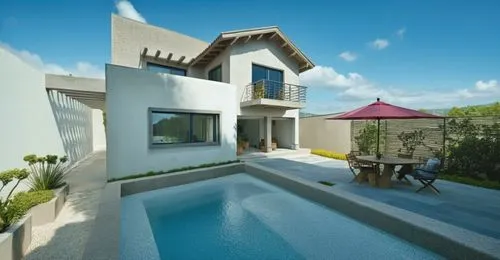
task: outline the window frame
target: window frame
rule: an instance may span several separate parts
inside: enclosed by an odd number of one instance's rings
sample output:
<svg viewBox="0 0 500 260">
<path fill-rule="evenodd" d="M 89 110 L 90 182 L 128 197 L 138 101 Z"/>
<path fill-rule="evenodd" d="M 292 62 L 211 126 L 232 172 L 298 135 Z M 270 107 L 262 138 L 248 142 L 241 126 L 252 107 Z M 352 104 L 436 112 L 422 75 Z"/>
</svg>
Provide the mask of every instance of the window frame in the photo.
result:
<svg viewBox="0 0 500 260">
<path fill-rule="evenodd" d="M 223 82 L 223 81 L 222 64 L 218 64 L 220 65 L 214 67 L 208 71 L 207 79 L 213 81 L 218 82 Z M 214 71 L 218 69 L 220 69 L 220 79 L 219 81 L 217 80 L 211 80 L 210 78 L 210 74 Z"/>
<path fill-rule="evenodd" d="M 285 73 L 284 69 L 275 67 L 273 67 L 266 65 L 254 62 L 252 62 L 251 70 L 251 74 L 252 82 L 250 83 L 254 83 L 257 82 L 253 80 L 253 66 L 255 66 L 263 68 L 267 70 L 272 70 L 276 71 L 281 72 L 282 79 L 281 83 L 285 83 Z M 266 79 L 263 80 L 271 81 L 273 81 L 268 79 L 269 77 L 269 71 L 267 71 L 266 75 Z"/>
<path fill-rule="evenodd" d="M 177 67 L 161 64 L 156 63 L 152 62 L 146 61 L 146 70 L 156 73 L 162 73 L 170 75 L 181 76 L 187 76 L 187 69 Z M 151 65 L 153 67 L 157 67 L 164 68 L 172 70 L 173 69 L 181 71 L 183 71 L 183 75 L 174 74 L 170 73 L 154 71 L 149 70 L 149 66 Z"/>
<path fill-rule="evenodd" d="M 150 149 L 165 148 L 171 148 L 209 146 L 220 146 L 221 128 L 220 129 L 221 111 L 201 110 L 172 109 L 150 107 L 147 112 L 148 122 L 148 146 Z M 210 115 L 215 117 L 214 130 L 214 136 L 216 140 L 213 142 L 194 142 L 180 143 L 153 143 L 153 126 L 152 117 L 153 113 L 169 113 L 190 114 L 190 123 L 189 130 L 191 134 L 193 131 L 193 115 Z"/>
</svg>

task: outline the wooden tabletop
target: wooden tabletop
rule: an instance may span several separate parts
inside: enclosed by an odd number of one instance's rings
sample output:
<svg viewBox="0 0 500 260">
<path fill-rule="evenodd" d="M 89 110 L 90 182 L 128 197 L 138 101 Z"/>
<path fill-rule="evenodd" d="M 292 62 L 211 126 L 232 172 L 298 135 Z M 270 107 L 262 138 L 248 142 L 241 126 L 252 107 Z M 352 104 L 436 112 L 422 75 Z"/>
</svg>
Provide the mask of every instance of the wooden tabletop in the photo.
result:
<svg viewBox="0 0 500 260">
<path fill-rule="evenodd" d="M 418 164 L 422 163 L 418 160 L 414 159 L 398 158 L 400 157 L 384 156 L 384 155 L 379 159 L 377 159 L 375 155 L 371 155 L 367 156 L 356 156 L 357 159 L 364 161 L 376 163 L 394 165 L 414 164 Z"/>
</svg>

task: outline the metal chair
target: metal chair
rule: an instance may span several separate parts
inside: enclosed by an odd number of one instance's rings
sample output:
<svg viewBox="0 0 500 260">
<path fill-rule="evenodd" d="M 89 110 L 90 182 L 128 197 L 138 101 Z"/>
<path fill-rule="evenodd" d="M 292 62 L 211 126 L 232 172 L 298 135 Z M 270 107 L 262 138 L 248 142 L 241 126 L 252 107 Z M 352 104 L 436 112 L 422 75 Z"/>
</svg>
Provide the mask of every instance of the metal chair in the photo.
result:
<svg viewBox="0 0 500 260">
<path fill-rule="evenodd" d="M 441 162 L 439 159 L 435 158 L 430 158 L 432 159 L 429 159 L 424 167 L 420 167 L 415 169 L 411 175 L 416 180 L 420 181 L 424 186 L 415 191 L 418 192 L 428 187 L 432 189 L 436 194 L 440 194 L 440 191 L 432 184 L 437 180 L 439 165 L 440 167 Z"/>
</svg>

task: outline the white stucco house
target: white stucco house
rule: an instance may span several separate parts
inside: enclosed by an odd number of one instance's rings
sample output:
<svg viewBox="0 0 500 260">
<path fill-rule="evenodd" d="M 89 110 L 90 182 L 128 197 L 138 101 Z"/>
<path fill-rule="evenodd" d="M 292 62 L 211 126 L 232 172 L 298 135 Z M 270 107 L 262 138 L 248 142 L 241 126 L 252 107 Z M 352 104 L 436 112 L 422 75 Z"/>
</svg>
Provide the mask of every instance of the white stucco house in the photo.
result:
<svg viewBox="0 0 500 260">
<path fill-rule="evenodd" d="M 299 109 L 306 105 L 306 87 L 300 85 L 299 74 L 314 67 L 310 59 L 288 39 L 278 27 L 270 27 L 240 30 L 220 33 L 213 41 L 209 43 L 166 29 L 111 15 L 111 63 L 106 65 L 106 98 L 105 107 L 107 118 L 107 156 L 108 178 L 118 178 L 133 174 L 236 159 L 236 148 L 237 136 L 245 136 L 249 141 L 250 145 L 257 148 L 264 146 L 266 151 L 271 151 L 272 139 L 282 148 L 299 149 Z"/>
</svg>

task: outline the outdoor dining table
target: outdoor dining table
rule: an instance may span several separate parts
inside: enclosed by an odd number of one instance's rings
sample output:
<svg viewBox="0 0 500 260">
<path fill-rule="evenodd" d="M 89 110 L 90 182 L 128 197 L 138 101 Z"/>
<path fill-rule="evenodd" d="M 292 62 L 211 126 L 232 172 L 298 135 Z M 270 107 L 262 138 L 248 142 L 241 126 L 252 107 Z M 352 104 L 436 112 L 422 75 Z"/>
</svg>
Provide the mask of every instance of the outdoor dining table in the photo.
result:
<svg viewBox="0 0 500 260">
<path fill-rule="evenodd" d="M 384 165 L 382 174 L 377 178 L 377 186 L 383 188 L 391 188 L 391 178 L 393 174 L 395 166 L 400 165 L 409 165 L 409 166 L 422 163 L 419 160 L 413 159 L 402 158 L 389 156 L 383 156 L 379 159 L 375 155 L 371 156 L 356 156 L 357 159 L 363 161 L 378 164 L 382 164 Z"/>
</svg>

